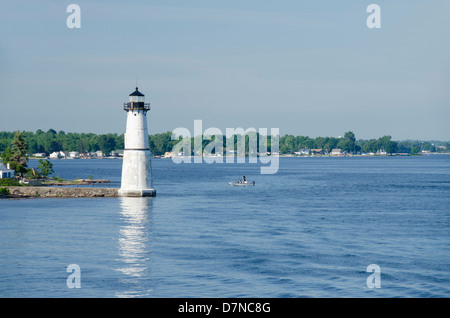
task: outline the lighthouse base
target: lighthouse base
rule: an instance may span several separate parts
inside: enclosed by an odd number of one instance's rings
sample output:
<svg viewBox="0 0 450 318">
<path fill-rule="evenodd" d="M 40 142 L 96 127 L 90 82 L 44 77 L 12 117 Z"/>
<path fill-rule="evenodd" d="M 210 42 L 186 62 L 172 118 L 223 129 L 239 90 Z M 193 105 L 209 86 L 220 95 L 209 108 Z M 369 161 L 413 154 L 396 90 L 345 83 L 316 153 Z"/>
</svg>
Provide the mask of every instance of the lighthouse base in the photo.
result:
<svg viewBox="0 0 450 318">
<path fill-rule="evenodd" d="M 123 189 L 119 189 L 118 194 L 119 196 L 124 197 L 141 197 L 152 196 L 156 196 L 156 190 L 154 189 L 140 189 L 132 190 L 128 189 L 128 190 Z"/>
<path fill-rule="evenodd" d="M 153 188 L 152 181 L 151 158 L 150 150 L 146 149 L 139 150 L 137 149 L 133 150 L 125 149 L 124 154 L 122 172 L 121 187 L 118 192 L 119 196 L 132 197 L 155 196 L 156 192 Z"/>
</svg>

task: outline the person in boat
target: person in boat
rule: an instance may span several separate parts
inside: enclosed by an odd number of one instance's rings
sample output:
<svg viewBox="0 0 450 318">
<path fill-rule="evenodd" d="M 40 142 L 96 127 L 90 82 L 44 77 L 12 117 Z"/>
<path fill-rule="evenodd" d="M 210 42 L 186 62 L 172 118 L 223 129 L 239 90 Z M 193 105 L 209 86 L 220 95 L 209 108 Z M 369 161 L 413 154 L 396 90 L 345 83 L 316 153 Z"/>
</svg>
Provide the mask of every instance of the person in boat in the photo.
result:
<svg viewBox="0 0 450 318">
<path fill-rule="evenodd" d="M 243 175 L 243 179 L 242 183 L 246 183 L 246 179 L 245 175 Z"/>
</svg>

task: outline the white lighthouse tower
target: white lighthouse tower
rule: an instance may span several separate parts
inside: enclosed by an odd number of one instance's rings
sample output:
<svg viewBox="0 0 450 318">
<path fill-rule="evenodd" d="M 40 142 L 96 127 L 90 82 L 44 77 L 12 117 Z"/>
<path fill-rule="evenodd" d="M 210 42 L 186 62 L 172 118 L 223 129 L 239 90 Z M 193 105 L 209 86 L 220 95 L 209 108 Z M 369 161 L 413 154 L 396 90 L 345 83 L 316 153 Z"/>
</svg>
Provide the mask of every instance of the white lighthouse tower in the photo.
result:
<svg viewBox="0 0 450 318">
<path fill-rule="evenodd" d="M 135 196 L 139 197 L 146 196 L 154 196 L 157 192 L 153 189 L 152 182 L 151 153 L 149 148 L 147 122 L 146 114 L 150 109 L 150 104 L 145 102 L 145 97 L 136 87 L 135 91 L 129 95 L 129 102 L 123 104 L 124 109 L 127 113 L 126 131 L 124 141 L 124 151 L 122 171 L 121 186 L 119 193 L 120 196 Z"/>
</svg>

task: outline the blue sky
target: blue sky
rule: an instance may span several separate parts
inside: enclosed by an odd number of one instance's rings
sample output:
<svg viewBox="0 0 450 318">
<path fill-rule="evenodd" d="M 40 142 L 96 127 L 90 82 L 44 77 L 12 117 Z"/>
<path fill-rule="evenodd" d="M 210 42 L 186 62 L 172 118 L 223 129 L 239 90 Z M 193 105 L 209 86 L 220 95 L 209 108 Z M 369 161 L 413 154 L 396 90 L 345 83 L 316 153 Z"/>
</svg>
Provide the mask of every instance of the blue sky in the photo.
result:
<svg viewBox="0 0 450 318">
<path fill-rule="evenodd" d="M 185 127 L 193 131 L 194 119 L 203 119 L 203 128 L 279 128 L 281 134 L 317 136 L 340 136 L 352 129 L 357 138 L 368 139 L 390 134 L 394 139 L 450 140 L 450 1 L 442 0 L 418 1 L 389 1 L 333 0 L 303 1 L 296 0 L 266 1 L 61 1 L 57 0 L 27 1 L 3 1 L 0 5 L 0 130 L 63 130 L 67 132 L 123 133 L 125 129 L 125 112 L 121 109 L 136 83 L 152 105 L 149 120 L 149 134 Z M 67 5 L 75 3 L 81 7 L 81 29 L 70 29 L 66 27 Z M 373 2 L 381 7 L 381 29 L 368 29 L 366 7 Z"/>
</svg>

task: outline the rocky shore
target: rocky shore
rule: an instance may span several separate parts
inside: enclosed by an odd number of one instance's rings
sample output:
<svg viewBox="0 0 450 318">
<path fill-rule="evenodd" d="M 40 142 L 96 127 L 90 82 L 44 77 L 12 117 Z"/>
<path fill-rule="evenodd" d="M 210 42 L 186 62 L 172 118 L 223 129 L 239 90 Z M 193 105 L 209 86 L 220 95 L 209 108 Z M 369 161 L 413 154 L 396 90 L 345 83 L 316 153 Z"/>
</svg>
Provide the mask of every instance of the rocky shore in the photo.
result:
<svg viewBox="0 0 450 318">
<path fill-rule="evenodd" d="M 60 187 L 38 186 L 6 186 L 5 188 L 9 190 L 9 194 L 4 195 L 5 198 L 53 198 L 86 197 L 118 197 L 118 188 L 99 188 L 91 187 L 87 188 L 73 187 Z"/>
</svg>

